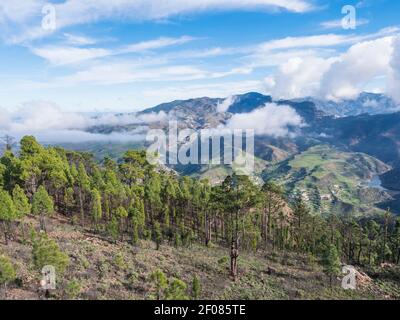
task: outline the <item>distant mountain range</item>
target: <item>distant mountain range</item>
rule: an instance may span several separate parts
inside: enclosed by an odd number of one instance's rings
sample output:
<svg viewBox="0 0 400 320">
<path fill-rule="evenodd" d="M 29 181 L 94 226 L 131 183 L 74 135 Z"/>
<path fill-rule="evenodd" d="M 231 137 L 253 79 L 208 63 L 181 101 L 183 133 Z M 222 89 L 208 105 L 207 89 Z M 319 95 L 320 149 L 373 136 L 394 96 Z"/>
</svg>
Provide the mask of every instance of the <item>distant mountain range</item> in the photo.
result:
<svg viewBox="0 0 400 320">
<path fill-rule="evenodd" d="M 378 204 L 384 201 L 392 206 L 392 210 L 400 213 L 400 199 L 395 199 L 393 194 L 370 185 L 368 181 L 381 174 L 383 182 L 388 188 L 399 189 L 400 183 L 395 183 L 400 171 L 400 117 L 399 106 L 391 99 L 381 94 L 363 93 L 356 99 L 339 102 L 324 101 L 313 98 L 290 100 L 275 100 L 270 96 L 252 92 L 245 94 L 233 96 L 226 99 L 207 97 L 169 102 L 142 111 L 138 115 L 165 113 L 170 118 L 176 119 L 180 128 L 189 128 L 197 130 L 205 128 L 215 128 L 226 125 L 232 118 L 238 115 L 248 114 L 270 103 L 289 106 L 303 119 L 305 124 L 285 136 L 257 135 L 255 141 L 255 152 L 258 174 L 265 180 L 273 179 L 284 184 L 289 193 L 300 192 L 312 200 L 313 210 L 328 211 L 332 210 L 346 212 L 370 212 L 374 210 L 373 203 L 377 205 L 374 209 L 384 208 Z M 174 169 L 183 174 L 219 181 L 230 172 L 229 168 L 194 165 L 194 166 L 176 166 Z M 110 133 L 116 131 L 120 132 L 124 131 L 129 132 L 137 128 L 136 124 L 102 126 L 88 129 L 92 132 Z M 149 123 L 148 127 L 166 129 L 168 124 L 165 120 Z M 95 153 L 99 152 L 104 155 L 106 147 L 97 145 L 98 150 L 91 150 Z M 112 155 L 116 155 L 115 146 Z M 303 164 L 302 169 L 297 166 Z"/>
<path fill-rule="evenodd" d="M 325 114 L 339 117 L 354 116 L 364 114 L 376 115 L 377 114 L 385 114 L 400 111 L 400 104 L 395 102 L 394 100 L 382 94 L 369 93 L 363 92 L 355 99 L 345 100 L 336 102 L 334 101 L 327 101 L 316 99 L 311 97 L 303 99 L 295 100 L 296 101 L 306 101 L 313 102 L 317 108 L 325 113 Z"/>
</svg>

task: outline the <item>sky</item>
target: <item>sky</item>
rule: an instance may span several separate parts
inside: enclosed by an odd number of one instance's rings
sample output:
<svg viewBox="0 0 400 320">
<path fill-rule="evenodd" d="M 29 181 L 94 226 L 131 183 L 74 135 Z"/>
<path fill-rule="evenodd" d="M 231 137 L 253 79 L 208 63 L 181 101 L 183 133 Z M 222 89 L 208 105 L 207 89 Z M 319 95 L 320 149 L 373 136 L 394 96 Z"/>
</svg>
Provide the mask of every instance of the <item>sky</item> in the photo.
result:
<svg viewBox="0 0 400 320">
<path fill-rule="evenodd" d="M 0 122 L 10 113 L 40 107 L 41 112 L 52 112 L 47 106 L 52 105 L 65 112 L 92 112 L 96 111 L 129 112 L 141 110 L 163 102 L 204 96 L 223 97 L 253 91 L 270 94 L 276 99 L 312 96 L 324 99 L 338 100 L 356 97 L 362 91 L 383 92 L 400 101 L 400 18 L 400 0 L 365 0 L 361 1 L 323 0 L 110 0 L 22 0 L 18 1 L 0 0 L 0 111 Z M 354 10 L 356 18 L 354 28 L 350 28 L 352 20 L 342 23 L 342 19 L 348 16 L 348 5 Z"/>
</svg>

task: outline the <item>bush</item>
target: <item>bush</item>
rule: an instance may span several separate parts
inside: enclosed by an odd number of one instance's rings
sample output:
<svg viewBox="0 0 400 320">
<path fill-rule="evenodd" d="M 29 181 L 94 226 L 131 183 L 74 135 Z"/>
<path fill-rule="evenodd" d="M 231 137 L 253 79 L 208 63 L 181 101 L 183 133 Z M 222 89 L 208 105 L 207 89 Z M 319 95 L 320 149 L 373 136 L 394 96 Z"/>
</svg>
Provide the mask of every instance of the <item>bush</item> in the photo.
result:
<svg viewBox="0 0 400 320">
<path fill-rule="evenodd" d="M 69 299 L 74 299 L 78 298 L 81 290 L 81 286 L 79 282 L 76 280 L 72 280 L 68 282 L 65 289 L 66 294 Z"/>
<path fill-rule="evenodd" d="M 34 265 L 40 270 L 45 266 L 49 265 L 53 266 L 58 274 L 63 274 L 69 264 L 69 259 L 67 255 L 62 252 L 58 244 L 53 240 L 48 238 L 48 236 L 44 234 L 41 234 L 38 239 L 34 239 L 32 252 Z"/>
</svg>

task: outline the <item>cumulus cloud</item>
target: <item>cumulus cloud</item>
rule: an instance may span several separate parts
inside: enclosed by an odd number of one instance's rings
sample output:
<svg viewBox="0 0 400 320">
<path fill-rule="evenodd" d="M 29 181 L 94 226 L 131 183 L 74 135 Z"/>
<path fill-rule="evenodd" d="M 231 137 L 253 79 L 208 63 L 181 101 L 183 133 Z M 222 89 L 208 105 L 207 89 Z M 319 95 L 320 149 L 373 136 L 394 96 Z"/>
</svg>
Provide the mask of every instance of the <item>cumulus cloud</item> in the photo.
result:
<svg viewBox="0 0 400 320">
<path fill-rule="evenodd" d="M 233 115 L 226 124 L 226 128 L 233 129 L 253 129 L 257 135 L 268 135 L 276 137 L 280 137 L 289 135 L 291 127 L 297 127 L 302 126 L 303 120 L 296 112 L 294 109 L 286 105 L 278 105 L 274 103 L 270 103 L 249 113 L 237 114 Z"/>
<path fill-rule="evenodd" d="M 321 84 L 320 95 L 325 98 L 333 100 L 348 99 L 355 98 L 364 88 L 367 83 L 376 77 L 388 74 L 392 53 L 392 37 L 385 37 L 380 39 L 359 43 L 353 46 L 344 54 L 339 57 L 338 61 L 332 64 L 328 71 L 324 75 Z"/>
<path fill-rule="evenodd" d="M 393 45 L 393 55 L 391 61 L 391 70 L 390 75 L 389 90 L 388 90 L 390 95 L 394 98 L 396 102 L 400 103 L 400 36 L 399 36 L 394 40 Z"/>
<path fill-rule="evenodd" d="M 265 83 L 266 89 L 276 98 L 298 98 L 306 96 L 316 96 L 320 98 L 332 100 L 338 100 L 355 98 L 360 93 L 364 90 L 368 83 L 379 77 L 387 77 L 389 74 L 393 50 L 393 36 L 387 36 L 372 40 L 362 41 L 353 45 L 345 52 L 339 55 L 328 57 L 322 57 L 315 55 L 300 57 L 293 57 L 281 64 L 275 74 L 266 78 Z"/>
<path fill-rule="evenodd" d="M 272 93 L 273 97 L 277 99 L 303 97 L 315 94 L 319 89 L 321 81 L 324 75 L 329 69 L 331 65 L 335 60 L 335 58 L 326 59 L 314 56 L 308 57 L 298 57 L 290 59 L 279 67 L 277 72 L 274 76 L 270 76 L 265 79 L 266 90 Z"/>
<path fill-rule="evenodd" d="M 102 113 L 97 115 L 81 113 L 66 112 L 62 110 L 54 103 L 41 101 L 23 103 L 15 112 L 8 112 L 5 110 L 0 110 L 0 133 L 6 133 L 16 137 L 18 139 L 25 135 L 35 135 L 40 141 L 47 142 L 73 142 L 96 141 L 121 141 L 121 142 L 142 140 L 148 124 L 156 122 L 164 121 L 169 118 L 165 112 L 144 114 L 106 114 Z M 126 125 L 129 124 L 136 124 L 136 129 L 123 133 L 113 133 L 108 135 L 92 133 L 85 131 L 90 127 L 102 125 Z"/>
</svg>

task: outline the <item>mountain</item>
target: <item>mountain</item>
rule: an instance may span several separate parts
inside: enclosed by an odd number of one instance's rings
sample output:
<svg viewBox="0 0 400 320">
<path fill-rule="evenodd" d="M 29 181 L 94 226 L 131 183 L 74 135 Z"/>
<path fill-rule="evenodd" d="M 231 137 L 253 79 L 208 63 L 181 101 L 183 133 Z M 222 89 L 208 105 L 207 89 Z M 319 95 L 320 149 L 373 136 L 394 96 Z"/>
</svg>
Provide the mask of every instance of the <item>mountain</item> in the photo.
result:
<svg viewBox="0 0 400 320">
<path fill-rule="evenodd" d="M 314 103 L 317 108 L 328 115 L 339 117 L 356 116 L 362 114 L 368 114 L 373 115 L 391 113 L 399 111 L 400 105 L 390 98 L 382 94 L 379 94 L 363 92 L 355 99 L 351 99 L 335 102 L 337 101 L 326 101 L 310 97 L 303 99 L 299 99 L 294 101 L 306 101 Z"/>
<path fill-rule="evenodd" d="M 259 93 L 252 92 L 245 94 L 241 95 L 233 96 L 232 103 L 227 110 L 227 112 L 235 114 L 240 113 L 247 113 L 252 111 L 268 103 L 272 103 L 272 97 L 263 95 Z"/>
<path fill-rule="evenodd" d="M 305 134 L 317 136 L 320 140 L 352 151 L 365 153 L 373 156 L 391 165 L 396 166 L 400 165 L 400 111 L 399 113 L 378 115 L 363 115 L 340 118 L 334 118 L 326 117 L 322 119 L 311 128 L 306 128 Z"/>
<path fill-rule="evenodd" d="M 138 113 L 142 115 L 164 112 L 177 121 L 180 128 L 190 128 L 196 130 L 207 128 L 216 128 L 227 123 L 232 117 L 238 114 L 249 113 L 269 103 L 274 103 L 280 106 L 287 105 L 294 109 L 304 120 L 304 125 L 284 137 L 260 135 L 255 137 L 255 154 L 257 161 L 257 172 L 268 180 L 272 176 L 283 181 L 289 191 L 309 185 L 317 194 L 316 198 L 330 194 L 333 185 L 326 183 L 330 178 L 335 186 L 347 179 L 347 198 L 338 198 L 336 202 L 344 206 L 342 211 L 366 211 L 365 207 L 388 199 L 392 196 L 382 191 L 364 187 L 365 183 L 375 175 L 385 173 L 381 182 L 390 189 L 399 189 L 397 180 L 400 170 L 400 112 L 387 113 L 396 109 L 396 104 L 389 98 L 379 94 L 363 93 L 356 99 L 339 102 L 323 101 L 313 98 L 290 100 L 275 100 L 270 96 L 254 92 L 244 94 L 232 96 L 227 99 L 205 97 L 186 100 L 178 100 L 156 106 Z M 229 167 L 221 166 L 205 166 L 199 165 L 179 166 L 173 168 L 180 174 L 201 178 L 206 178 L 218 182 L 231 172 Z M 302 171 L 294 170 L 290 163 L 299 157 L 306 160 L 314 158 L 308 154 L 316 151 L 322 144 L 331 149 L 322 151 L 327 158 L 321 159 L 321 155 L 315 157 L 321 161 L 316 168 L 313 162 L 300 161 L 303 165 Z M 108 134 L 117 131 L 131 132 L 138 127 L 134 123 L 121 125 L 93 127 L 87 130 Z M 125 146 L 117 147 L 102 146 L 100 142 L 92 151 L 105 156 L 109 148 L 113 157 L 118 157 L 126 150 Z M 168 125 L 166 120 L 155 123 L 150 123 L 148 127 L 167 129 Z M 316 178 L 312 172 L 323 169 L 326 174 L 322 179 Z M 379 170 L 368 168 L 371 163 L 380 164 Z M 360 176 L 360 168 L 366 172 L 367 176 Z M 282 169 L 287 178 L 278 174 Z"/>
<path fill-rule="evenodd" d="M 277 182 L 284 186 L 289 197 L 302 196 L 314 213 L 329 214 L 335 212 L 339 214 L 356 214 L 376 213 L 375 204 L 391 199 L 390 195 L 384 191 L 377 188 L 370 187 L 369 183 L 372 178 L 388 171 L 390 167 L 382 162 L 365 154 L 342 152 L 327 145 L 318 145 L 266 169 L 263 173 L 264 180 Z"/>
</svg>

